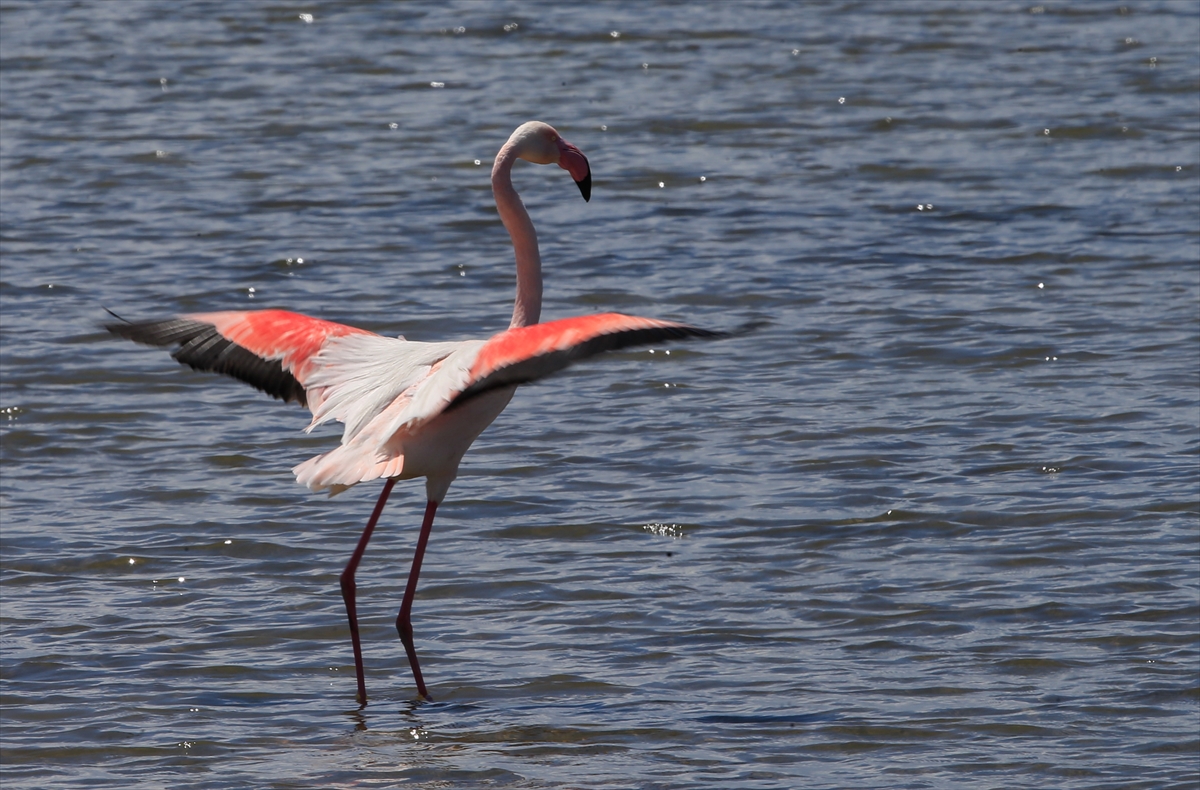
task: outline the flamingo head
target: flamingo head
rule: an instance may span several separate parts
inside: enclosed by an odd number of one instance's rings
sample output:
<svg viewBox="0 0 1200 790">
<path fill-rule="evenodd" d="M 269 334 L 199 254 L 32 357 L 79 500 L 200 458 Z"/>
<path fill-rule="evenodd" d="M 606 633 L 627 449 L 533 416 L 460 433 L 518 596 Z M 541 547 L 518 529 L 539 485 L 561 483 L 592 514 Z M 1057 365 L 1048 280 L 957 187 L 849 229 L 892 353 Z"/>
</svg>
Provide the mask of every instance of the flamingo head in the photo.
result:
<svg viewBox="0 0 1200 790">
<path fill-rule="evenodd" d="M 586 157 L 577 147 L 568 142 L 550 125 L 536 121 L 531 121 L 520 126 L 512 135 L 509 142 L 516 145 L 519 158 L 538 164 L 556 164 L 568 171 L 579 188 L 585 201 L 590 201 L 591 181 L 590 166 Z"/>
</svg>

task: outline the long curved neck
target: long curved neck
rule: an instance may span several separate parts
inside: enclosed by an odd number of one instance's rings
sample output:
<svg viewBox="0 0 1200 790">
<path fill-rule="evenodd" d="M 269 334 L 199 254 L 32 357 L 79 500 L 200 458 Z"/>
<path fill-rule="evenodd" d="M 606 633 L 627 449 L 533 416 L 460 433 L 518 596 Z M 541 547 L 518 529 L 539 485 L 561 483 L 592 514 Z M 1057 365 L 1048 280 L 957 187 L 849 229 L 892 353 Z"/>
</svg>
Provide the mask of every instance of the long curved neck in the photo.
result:
<svg viewBox="0 0 1200 790">
<path fill-rule="evenodd" d="M 500 217 L 512 240 L 516 262 L 517 289 L 511 328 L 528 326 L 539 322 L 542 294 L 542 283 L 540 257 L 536 233 L 530 217 L 512 184 L 511 171 L 519 153 L 515 144 L 511 140 L 502 147 L 495 160 L 491 176 L 493 194 Z"/>
</svg>

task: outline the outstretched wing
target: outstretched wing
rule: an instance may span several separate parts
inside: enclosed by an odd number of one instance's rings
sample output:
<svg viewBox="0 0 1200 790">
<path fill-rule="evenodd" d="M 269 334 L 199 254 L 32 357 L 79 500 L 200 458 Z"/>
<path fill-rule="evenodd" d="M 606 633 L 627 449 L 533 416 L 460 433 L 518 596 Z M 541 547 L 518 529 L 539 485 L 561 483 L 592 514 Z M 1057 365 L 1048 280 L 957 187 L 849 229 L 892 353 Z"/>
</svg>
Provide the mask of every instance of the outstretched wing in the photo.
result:
<svg viewBox="0 0 1200 790">
<path fill-rule="evenodd" d="M 481 348 L 470 370 L 469 383 L 449 404 L 451 408 L 475 396 L 496 388 L 524 383 L 553 374 L 580 360 L 608 351 L 666 340 L 697 338 L 713 339 L 727 337 L 728 333 L 713 331 L 679 323 L 612 313 L 576 317 L 511 329 L 494 336 Z"/>
<path fill-rule="evenodd" d="M 330 339 L 352 335 L 374 335 L 365 330 L 281 310 L 235 311 L 185 315 L 168 319 L 105 324 L 104 328 L 116 335 L 144 344 L 156 346 L 179 346 L 171 355 L 178 361 L 198 370 L 221 373 L 239 379 L 276 398 L 309 406 L 305 380 L 311 370 L 311 360 Z"/>
</svg>

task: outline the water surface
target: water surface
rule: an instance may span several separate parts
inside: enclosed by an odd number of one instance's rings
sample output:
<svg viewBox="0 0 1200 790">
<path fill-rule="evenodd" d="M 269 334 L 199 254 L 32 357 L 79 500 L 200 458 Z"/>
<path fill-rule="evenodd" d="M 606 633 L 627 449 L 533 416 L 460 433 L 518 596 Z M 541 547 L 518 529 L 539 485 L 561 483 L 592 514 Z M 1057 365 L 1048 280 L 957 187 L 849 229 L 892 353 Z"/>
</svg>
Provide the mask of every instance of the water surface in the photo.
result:
<svg viewBox="0 0 1200 790">
<path fill-rule="evenodd" d="M 6 788 L 590 787 L 1193 788 L 1200 777 L 1200 14 L 1194 2 L 1030 3 L 395 4 L 5 3 L 0 4 L 2 237 L 2 754 Z M 337 441 L 336 429 L 303 435 L 307 414 L 98 331 L 107 307 L 133 319 L 201 310 L 283 307 L 422 341 L 483 337 L 506 326 L 514 287 L 510 246 L 490 200 L 488 165 L 513 127 L 533 117 L 552 123 L 591 158 L 596 185 L 587 205 L 557 168 L 520 167 L 515 179 L 539 229 L 546 270 L 546 319 L 613 309 L 725 329 L 761 321 L 758 331 L 728 341 L 621 352 L 524 389 L 468 455 L 436 524 L 413 617 L 433 704 L 419 703 L 393 625 L 423 504 L 420 482 L 399 484 L 358 576 L 371 705 L 359 711 L 338 578 L 379 489 L 367 484 L 331 500 L 297 487 L 288 469 Z"/>
</svg>

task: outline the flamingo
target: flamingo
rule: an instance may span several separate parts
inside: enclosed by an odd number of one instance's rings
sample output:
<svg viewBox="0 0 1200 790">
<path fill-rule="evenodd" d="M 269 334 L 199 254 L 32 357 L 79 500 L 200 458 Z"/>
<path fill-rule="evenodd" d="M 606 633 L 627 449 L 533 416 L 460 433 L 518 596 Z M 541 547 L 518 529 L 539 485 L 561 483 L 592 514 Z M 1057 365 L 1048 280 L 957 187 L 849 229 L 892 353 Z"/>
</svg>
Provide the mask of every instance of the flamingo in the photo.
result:
<svg viewBox="0 0 1200 790">
<path fill-rule="evenodd" d="M 120 321 L 103 325 L 111 333 L 149 346 L 177 347 L 171 354 L 180 364 L 237 378 L 284 402 L 294 401 L 311 410 L 313 417 L 305 432 L 334 420 L 345 424 L 340 446 L 293 467 L 297 481 L 315 491 L 328 490 L 331 495 L 363 482 L 384 478 L 382 491 L 339 581 L 349 622 L 357 679 L 357 702 L 365 707 L 367 697 L 356 609 L 356 571 L 396 480 L 425 477 L 427 501 L 396 626 L 421 698 L 432 700 L 422 675 L 414 644 L 411 614 L 418 578 L 437 507 L 446 495 L 467 449 L 508 404 L 518 385 L 556 372 L 576 361 L 606 351 L 671 339 L 723 337 L 727 335 L 680 323 L 612 313 L 596 314 L 539 323 L 542 294 L 540 257 L 535 229 L 511 181 L 512 168 L 519 158 L 537 164 L 556 164 L 570 173 L 585 200 L 590 200 L 591 174 L 587 157 L 546 123 L 531 121 L 518 127 L 496 155 L 491 175 L 492 189 L 501 220 L 512 238 L 516 263 L 516 299 L 509 328 L 485 340 L 450 342 L 414 342 L 278 309 L 200 313 L 139 322 Z"/>
</svg>

